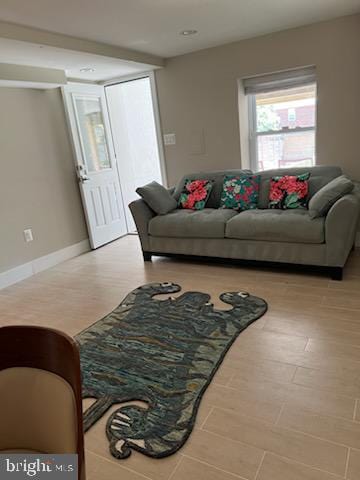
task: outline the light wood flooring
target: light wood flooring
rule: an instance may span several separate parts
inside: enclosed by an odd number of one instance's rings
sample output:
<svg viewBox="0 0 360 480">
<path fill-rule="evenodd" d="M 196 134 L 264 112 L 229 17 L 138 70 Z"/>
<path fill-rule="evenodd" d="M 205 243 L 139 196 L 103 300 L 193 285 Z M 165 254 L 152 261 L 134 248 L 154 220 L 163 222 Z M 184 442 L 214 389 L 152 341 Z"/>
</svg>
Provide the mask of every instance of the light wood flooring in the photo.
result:
<svg viewBox="0 0 360 480">
<path fill-rule="evenodd" d="M 218 299 L 220 292 L 245 290 L 264 298 L 269 304 L 268 312 L 239 336 L 226 357 L 202 401 L 194 431 L 186 444 L 176 455 L 160 460 L 150 459 L 135 451 L 128 460 L 118 461 L 110 456 L 104 430 L 106 415 L 86 435 L 87 476 L 88 480 L 300 480 L 360 480 L 360 250 L 352 253 L 342 282 L 331 281 L 327 277 L 313 274 L 286 273 L 276 270 L 210 265 L 155 258 L 153 262 L 143 264 L 137 236 L 128 236 L 98 250 L 85 254 L 0 291 L 0 324 L 34 324 L 55 327 L 74 335 L 112 310 L 129 291 L 142 284 L 155 281 L 170 281 L 178 283 L 186 290 L 197 290 L 210 293 L 216 306 L 224 306 Z"/>
</svg>

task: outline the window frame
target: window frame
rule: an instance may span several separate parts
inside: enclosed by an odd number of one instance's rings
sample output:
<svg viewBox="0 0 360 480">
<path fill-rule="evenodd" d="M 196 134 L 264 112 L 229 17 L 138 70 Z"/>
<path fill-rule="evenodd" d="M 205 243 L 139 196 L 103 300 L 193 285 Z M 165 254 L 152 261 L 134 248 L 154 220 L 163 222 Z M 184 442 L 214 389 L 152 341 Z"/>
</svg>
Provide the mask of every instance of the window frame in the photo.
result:
<svg viewBox="0 0 360 480">
<path fill-rule="evenodd" d="M 252 93 L 247 95 L 248 109 L 249 139 L 249 146 L 250 168 L 254 171 L 259 171 L 258 156 L 258 137 L 285 134 L 289 134 L 310 131 L 314 131 L 315 143 L 315 158 L 313 166 L 316 166 L 317 152 L 317 82 L 312 82 L 311 84 L 315 85 L 315 118 L 314 127 L 306 127 L 284 128 L 280 130 L 271 130 L 264 132 L 257 132 L 257 125 L 256 96 L 260 93 Z M 282 91 L 284 90 L 280 84 L 278 89 L 273 88 L 273 92 Z M 297 87 L 289 88 L 292 89 L 299 88 L 303 85 L 298 85 Z"/>
</svg>

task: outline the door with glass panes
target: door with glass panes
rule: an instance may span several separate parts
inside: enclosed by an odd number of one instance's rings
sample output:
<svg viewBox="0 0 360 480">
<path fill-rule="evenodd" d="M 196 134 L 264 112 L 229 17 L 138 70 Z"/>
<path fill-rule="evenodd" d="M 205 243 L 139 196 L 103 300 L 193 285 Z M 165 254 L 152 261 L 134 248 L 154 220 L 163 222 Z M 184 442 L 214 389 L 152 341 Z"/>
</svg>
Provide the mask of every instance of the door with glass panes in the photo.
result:
<svg viewBox="0 0 360 480">
<path fill-rule="evenodd" d="M 92 248 L 96 248 L 109 242 L 127 233 L 127 228 L 114 150 L 112 141 L 106 100 L 103 86 L 93 85 L 70 85 L 63 88 L 63 92 L 68 121 L 73 142 L 75 154 L 76 168 L 89 234 L 90 241 Z"/>
</svg>

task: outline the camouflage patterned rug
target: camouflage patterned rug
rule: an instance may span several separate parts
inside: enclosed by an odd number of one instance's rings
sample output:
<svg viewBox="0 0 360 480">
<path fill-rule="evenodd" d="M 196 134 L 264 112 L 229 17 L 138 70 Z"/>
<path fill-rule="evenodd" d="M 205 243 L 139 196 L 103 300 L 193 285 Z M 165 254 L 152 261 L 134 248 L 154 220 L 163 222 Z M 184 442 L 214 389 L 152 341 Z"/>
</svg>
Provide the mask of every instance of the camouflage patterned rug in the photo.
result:
<svg viewBox="0 0 360 480">
<path fill-rule="evenodd" d="M 180 286 L 170 283 L 153 283 L 138 288 L 130 293 L 114 311 L 78 335 L 77 340 L 80 346 L 84 398 L 97 398 L 84 414 L 84 427 L 86 432 L 114 404 L 137 401 L 146 403 L 121 406 L 109 416 L 106 428 L 111 454 L 118 459 L 125 459 L 135 450 L 151 457 L 160 458 L 174 453 L 185 443 L 193 428 L 201 398 L 228 350 L 240 332 L 266 312 L 267 306 L 266 301 L 243 292 L 230 292 L 221 294 L 220 299 L 234 308 L 227 310 L 216 310 L 210 302 L 209 294 L 188 291 L 176 298 L 161 300 L 153 298 L 158 294 L 169 294 L 181 291 Z"/>
</svg>

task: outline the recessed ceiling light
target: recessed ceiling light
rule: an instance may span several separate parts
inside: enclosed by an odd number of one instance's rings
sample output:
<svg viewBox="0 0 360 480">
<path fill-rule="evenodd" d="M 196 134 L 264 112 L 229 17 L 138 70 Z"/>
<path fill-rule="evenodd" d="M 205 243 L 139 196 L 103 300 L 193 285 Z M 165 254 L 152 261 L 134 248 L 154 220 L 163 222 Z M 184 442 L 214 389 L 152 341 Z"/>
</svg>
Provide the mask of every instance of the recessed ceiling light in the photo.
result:
<svg viewBox="0 0 360 480">
<path fill-rule="evenodd" d="M 181 35 L 186 36 L 193 35 L 198 33 L 198 31 L 194 29 L 186 29 L 188 30 L 184 30 L 180 32 Z"/>
<path fill-rule="evenodd" d="M 80 69 L 80 72 L 84 73 L 88 73 L 95 72 L 95 69 L 94 68 L 86 67 L 88 68 L 84 68 Z"/>
</svg>

